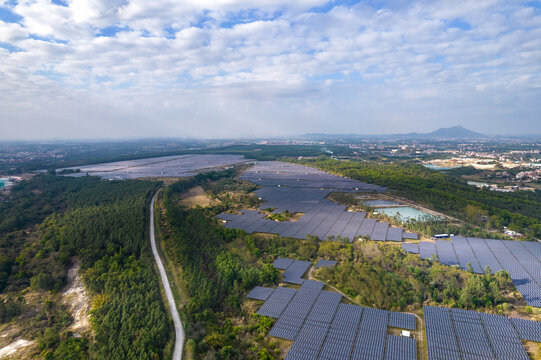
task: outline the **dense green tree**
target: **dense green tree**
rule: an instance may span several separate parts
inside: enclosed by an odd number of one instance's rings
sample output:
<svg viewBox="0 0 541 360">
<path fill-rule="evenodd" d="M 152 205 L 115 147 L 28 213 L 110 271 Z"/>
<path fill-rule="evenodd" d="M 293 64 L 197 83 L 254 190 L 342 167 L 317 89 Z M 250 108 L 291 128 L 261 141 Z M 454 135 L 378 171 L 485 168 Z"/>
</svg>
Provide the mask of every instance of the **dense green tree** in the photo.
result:
<svg viewBox="0 0 541 360">
<path fill-rule="evenodd" d="M 60 304 L 48 301 L 33 319 L 34 329 L 40 348 L 47 359 L 157 359 L 163 357 L 163 350 L 171 335 L 171 327 L 161 298 L 158 279 L 153 269 L 154 263 L 150 251 L 148 237 L 148 207 L 151 194 L 157 189 L 159 183 L 144 181 L 106 181 L 91 177 L 76 178 L 41 175 L 22 182 L 13 189 L 13 201 L 0 204 L 0 214 L 6 214 L 0 221 L 0 251 L 0 287 L 15 291 L 30 285 L 31 289 L 58 291 L 65 284 L 67 271 L 74 256 L 79 259 L 84 281 L 95 301 L 91 313 L 93 337 L 76 339 L 65 335 L 64 330 L 71 320 Z M 6 320 L 18 313 L 8 300 L 0 310 Z M 16 307 L 23 307 L 19 301 Z"/>
<path fill-rule="evenodd" d="M 530 192 L 526 191 L 510 193 L 496 192 L 467 185 L 464 181 L 455 176 L 428 169 L 420 165 L 399 162 L 391 163 L 348 161 L 340 161 L 325 157 L 314 159 L 291 160 L 336 174 L 367 182 L 386 186 L 401 196 L 432 209 L 460 219 L 472 222 L 479 226 L 501 229 L 503 225 L 531 236 L 541 237 L 541 191 Z"/>
</svg>

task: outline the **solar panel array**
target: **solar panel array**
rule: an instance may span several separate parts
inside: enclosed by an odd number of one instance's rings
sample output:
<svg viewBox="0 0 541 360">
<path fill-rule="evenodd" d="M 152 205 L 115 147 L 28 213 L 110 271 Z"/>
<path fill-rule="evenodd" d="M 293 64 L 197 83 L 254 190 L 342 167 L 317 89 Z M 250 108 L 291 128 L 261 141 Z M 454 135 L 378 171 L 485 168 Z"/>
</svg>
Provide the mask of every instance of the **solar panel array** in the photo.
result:
<svg viewBox="0 0 541 360">
<path fill-rule="evenodd" d="M 385 187 L 364 183 L 328 173 L 314 168 L 307 167 L 302 165 L 272 161 L 261 162 L 244 173 L 242 178 L 264 186 L 278 186 L 278 185 L 291 187 L 312 188 L 325 188 L 346 190 L 353 191 L 361 191 L 382 192 L 386 190 Z"/>
<path fill-rule="evenodd" d="M 68 176 L 79 177 L 88 175 L 99 176 L 105 179 L 132 179 L 146 177 L 181 177 L 192 176 L 204 169 L 226 166 L 238 163 L 242 163 L 246 161 L 242 155 L 182 155 L 178 156 L 173 156 L 141 159 L 99 164 L 87 165 L 80 167 L 68 168 L 72 170 L 81 169 L 79 173 L 66 174 Z M 57 169 L 60 171 L 65 169 Z"/>
<path fill-rule="evenodd" d="M 419 236 L 417 235 L 419 234 L 415 233 L 404 232 L 402 235 L 403 239 L 408 239 L 417 240 Z"/>
<path fill-rule="evenodd" d="M 292 360 L 325 359 L 330 360 L 366 359 L 383 360 L 417 360 L 417 345 L 415 339 L 388 335 L 388 327 L 415 330 L 416 324 L 414 315 L 340 303 L 342 296 L 338 293 L 322 291 L 323 283 L 307 279 L 298 290 L 281 287 L 274 289 L 257 287 L 249 293 L 271 293 L 267 300 L 257 312 L 262 315 L 278 318 L 269 335 L 294 341 L 285 359 Z M 529 360 L 521 340 L 541 342 L 541 322 L 534 321 L 454 308 L 424 306 L 425 324 L 429 360 Z"/>
<path fill-rule="evenodd" d="M 529 358 L 524 350 L 523 345 L 518 335 L 509 318 L 497 315 L 481 313 L 481 318 L 485 331 L 495 353 L 496 359 L 515 360 L 526 360 Z"/>
<path fill-rule="evenodd" d="M 299 290 L 286 294 L 282 287 L 277 287 L 258 311 L 259 314 L 278 318 L 269 335 L 294 341 L 285 359 L 290 360 L 310 360 L 314 359 L 333 360 L 366 359 L 398 359 L 417 360 L 416 339 L 410 339 L 404 340 L 387 337 L 388 326 L 405 328 L 415 330 L 415 319 L 413 315 L 397 313 L 388 311 L 341 303 L 342 295 L 334 292 L 322 291 L 323 283 L 306 279 Z M 275 294 L 280 291 L 279 297 Z"/>
<path fill-rule="evenodd" d="M 300 330 L 312 307 L 320 295 L 322 289 L 324 284 L 322 282 L 310 280 L 305 280 L 303 284 L 292 299 L 269 333 L 272 336 L 290 340 L 294 340 Z"/>
<path fill-rule="evenodd" d="M 305 213 L 296 221 L 275 221 L 265 218 L 262 213 L 254 212 L 245 212 L 241 215 L 223 214 L 220 218 L 229 221 L 225 227 L 240 228 L 249 233 L 259 232 L 279 234 L 281 236 L 305 239 L 307 235 L 312 235 L 324 240 L 347 239 L 352 242 L 356 237 L 367 236 L 374 240 L 385 241 L 402 241 L 403 232 L 401 228 L 389 227 L 388 223 L 383 222 L 379 223 L 372 219 L 366 219 L 366 212 L 352 212 L 346 211 L 346 206 L 337 203 L 326 198 L 332 191 L 348 192 L 367 191 L 383 192 L 385 188 L 356 181 L 300 165 L 277 162 L 262 162 L 257 164 L 243 174 L 241 178 L 265 187 L 255 190 L 255 195 L 266 201 L 259 209 L 274 208 L 273 213 L 280 213 L 287 210 L 293 213 Z M 417 237 L 417 233 L 409 235 Z"/>
<path fill-rule="evenodd" d="M 537 342 L 541 342 L 541 322 L 528 320 L 519 318 L 510 318 L 519 335 L 521 339 L 531 341 Z"/>
<path fill-rule="evenodd" d="M 330 324 L 332 321 L 335 313 L 342 299 L 342 295 L 338 293 L 334 292 L 322 291 L 319 297 L 315 303 L 308 317 L 308 320 L 318 321 Z"/>
<path fill-rule="evenodd" d="M 494 359 L 494 356 L 491 345 L 485 332 L 478 312 L 471 311 L 473 312 L 461 309 L 451 309 L 451 316 L 454 323 L 454 327 L 461 353 L 474 355 L 476 358 L 487 359 Z M 464 354 L 463 357 L 467 357 Z"/>
<path fill-rule="evenodd" d="M 423 259 L 427 259 L 431 258 L 435 255 L 437 255 L 436 248 L 434 244 L 435 243 L 425 242 L 419 242 L 418 247 L 419 245 L 419 253 L 421 258 Z"/>
<path fill-rule="evenodd" d="M 365 308 L 360 322 L 356 340 L 352 355 L 352 359 L 366 359 L 383 358 L 385 350 L 385 345 L 387 332 L 388 314 L 389 312 L 385 310 L 370 308 Z"/>
<path fill-rule="evenodd" d="M 536 242 L 513 241 L 462 237 L 452 237 L 450 241 L 438 240 L 434 242 L 418 242 L 418 248 L 421 258 L 429 258 L 436 254 L 440 262 L 447 265 L 459 265 L 465 270 L 469 263 L 475 273 L 484 273 L 484 270 L 488 265 L 493 273 L 503 269 L 509 272 L 511 278 L 517 290 L 521 293 L 528 305 L 537 307 L 541 307 L 541 243 Z M 401 244 L 404 250 L 413 253 L 417 252 L 415 247 L 410 244 Z"/>
<path fill-rule="evenodd" d="M 445 264 L 450 265 L 458 265 L 459 263 L 454 250 L 451 242 L 442 240 L 436 240 L 435 243 L 436 249 L 439 259 L 439 261 Z"/>
<path fill-rule="evenodd" d="M 275 318 L 279 318 L 282 313 L 289 303 L 293 297 L 297 293 L 298 292 L 294 289 L 283 287 L 277 287 L 268 298 L 264 304 L 258 309 L 258 314 L 266 316 Z"/>
<path fill-rule="evenodd" d="M 390 312 L 389 317 L 389 326 L 403 329 L 414 330 L 416 329 L 416 319 L 413 314 L 394 312 Z"/>
<path fill-rule="evenodd" d="M 358 326 L 360 322 L 364 307 L 347 304 L 340 304 L 338 308 L 327 335 L 326 340 L 319 355 L 319 359 L 332 360 L 344 360 L 349 359 L 355 342 Z"/>
<path fill-rule="evenodd" d="M 403 243 L 402 246 L 403 249 L 407 252 L 415 254 L 419 254 L 419 245 L 415 243 Z"/>
<path fill-rule="evenodd" d="M 321 259 L 315 266 L 315 268 L 329 267 L 334 266 L 338 263 L 337 262 L 332 260 Z"/>
<path fill-rule="evenodd" d="M 426 338 L 427 336 L 428 358 L 430 360 L 461 360 L 460 352 L 451 317 L 450 309 L 444 308 L 440 308 L 424 306 Z"/>
<path fill-rule="evenodd" d="M 285 270 L 296 260 L 292 259 L 284 258 L 279 257 L 274 261 L 273 266 L 278 269 Z"/>
<path fill-rule="evenodd" d="M 272 293 L 273 293 L 274 289 L 270 288 L 263 287 L 257 286 L 248 293 L 247 297 L 251 299 L 260 300 L 267 300 Z"/>
<path fill-rule="evenodd" d="M 307 320 L 300 332 L 298 337 L 292 345 L 286 357 L 289 360 L 309 360 L 316 359 L 325 341 L 326 333 L 328 332 L 329 324 L 320 322 Z"/>
<path fill-rule="evenodd" d="M 402 241 L 403 234 L 403 230 L 402 228 L 394 227 L 388 227 L 388 230 L 386 235 L 386 239 L 389 241 L 395 241 L 399 242 Z"/>
<path fill-rule="evenodd" d="M 311 263 L 307 261 L 294 260 L 282 258 L 277 258 L 274 263 L 274 266 L 279 269 L 284 269 L 285 271 L 283 274 L 284 282 L 296 284 L 303 284 L 304 280 L 302 277 L 306 271 L 311 265 Z M 291 260 L 290 262 L 287 260 Z M 276 265 L 278 262 L 278 266 Z"/>
<path fill-rule="evenodd" d="M 401 336 L 387 335 L 387 342 L 385 354 L 385 360 L 413 360 L 417 359 L 417 347 L 416 340 L 412 338 Z"/>
<path fill-rule="evenodd" d="M 541 333 L 541 323 L 532 321 L 460 309 L 453 309 L 424 306 L 428 354 L 429 360 L 467 359 L 478 360 L 525 360 L 529 359 L 520 339 L 529 340 L 526 336 L 537 335 L 538 340 Z M 520 322 L 526 321 L 533 333 L 521 334 L 516 324 L 517 319 Z"/>
</svg>

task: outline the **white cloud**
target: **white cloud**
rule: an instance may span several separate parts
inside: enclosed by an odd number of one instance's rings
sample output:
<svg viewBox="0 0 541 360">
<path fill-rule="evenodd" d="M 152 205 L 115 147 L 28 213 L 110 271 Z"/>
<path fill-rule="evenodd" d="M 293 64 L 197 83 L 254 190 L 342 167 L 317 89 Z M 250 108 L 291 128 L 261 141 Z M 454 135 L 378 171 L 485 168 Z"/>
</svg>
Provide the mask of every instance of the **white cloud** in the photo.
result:
<svg viewBox="0 0 541 360">
<path fill-rule="evenodd" d="M 169 135 L 232 135 L 239 131 L 245 135 L 311 131 L 362 132 L 411 131 L 416 125 L 422 130 L 463 121 L 480 131 L 487 117 L 497 122 L 487 131 L 524 131 L 532 126 L 541 133 L 539 118 L 541 107 L 535 99 L 541 95 L 541 16 L 538 11 L 518 1 L 491 0 L 421 1 L 379 9 L 362 3 L 348 7 L 337 5 L 322 13 L 309 10 L 325 3 L 319 0 L 288 1 L 268 0 L 257 2 L 225 0 L 213 1 L 72 0 L 65 6 L 56 5 L 47 0 L 30 0 L 9 8 L 22 17 L 20 24 L 0 21 L 0 43 L 8 43 L 13 52 L 0 48 L 0 121 L 17 119 L 38 136 L 54 136 L 55 132 L 69 136 L 99 136 L 102 128 L 110 129 L 102 135 L 120 136 L 122 127 L 131 124 L 128 136 Z M 54 124 L 43 129 L 33 126 L 37 118 Z M 96 35 L 109 26 L 116 30 L 109 37 Z M 81 122 L 97 124 L 81 133 Z M 522 122 L 511 127 L 509 120 L 520 116 Z M 19 133 L 7 132 L 2 137 L 17 137 Z M 458 20 L 459 27 L 449 25 Z M 148 122 L 160 125 L 147 127 Z"/>
<path fill-rule="evenodd" d="M 15 23 L 7 23 L 0 20 L 0 42 L 9 43 L 15 42 L 23 39 L 27 37 L 28 35 L 27 31 L 20 25 Z"/>
</svg>

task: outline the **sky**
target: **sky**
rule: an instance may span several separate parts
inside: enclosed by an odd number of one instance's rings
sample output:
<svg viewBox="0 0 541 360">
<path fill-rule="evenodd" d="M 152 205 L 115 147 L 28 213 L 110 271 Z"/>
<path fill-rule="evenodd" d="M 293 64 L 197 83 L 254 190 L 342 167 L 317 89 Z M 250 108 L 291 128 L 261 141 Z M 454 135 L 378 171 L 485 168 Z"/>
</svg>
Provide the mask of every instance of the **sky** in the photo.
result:
<svg viewBox="0 0 541 360">
<path fill-rule="evenodd" d="M 346 0 L 183 0 L 0 0 L 0 139 L 199 137 L 207 138 L 279 136 L 312 133 L 380 134 L 431 131 L 438 128 L 457 125 L 488 134 L 541 134 L 541 1 L 495 0 L 435 0 L 431 1 L 379 0 L 356 1 Z"/>
</svg>

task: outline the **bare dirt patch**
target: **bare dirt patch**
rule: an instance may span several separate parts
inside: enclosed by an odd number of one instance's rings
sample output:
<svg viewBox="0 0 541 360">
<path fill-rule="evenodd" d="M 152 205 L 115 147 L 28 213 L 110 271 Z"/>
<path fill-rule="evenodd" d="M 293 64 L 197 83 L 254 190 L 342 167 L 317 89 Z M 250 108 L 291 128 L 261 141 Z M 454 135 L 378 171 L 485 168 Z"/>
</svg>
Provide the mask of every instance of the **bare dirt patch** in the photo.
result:
<svg viewBox="0 0 541 360">
<path fill-rule="evenodd" d="M 180 199 L 179 204 L 186 207 L 193 207 L 198 206 L 205 207 L 210 206 L 219 200 L 214 200 L 209 197 L 205 192 L 201 186 L 197 186 L 192 188 L 182 195 Z"/>
<path fill-rule="evenodd" d="M 25 350 L 23 355 L 22 350 L 26 349 L 33 345 L 34 345 L 34 341 L 31 341 L 23 339 L 18 339 L 8 345 L 1 348 L 0 351 L 0 359 L 4 359 L 8 357 L 11 359 L 20 358 L 24 358 L 28 354 Z"/>
<path fill-rule="evenodd" d="M 305 216 L 305 213 L 299 212 L 295 212 L 292 216 L 292 217 L 287 220 L 291 222 L 297 222 L 304 214 Z"/>
<path fill-rule="evenodd" d="M 90 301 L 89 296 L 84 286 L 83 280 L 79 272 L 80 266 L 79 261 L 75 259 L 73 267 L 68 270 L 68 283 L 63 294 L 63 303 L 67 305 L 74 320 L 73 324 L 70 326 L 70 330 L 76 334 L 80 334 L 89 330 L 90 326 L 89 321 L 89 313 Z"/>
<path fill-rule="evenodd" d="M 539 343 L 528 341 L 523 341 L 524 347 L 525 345 L 526 350 L 532 359 L 537 360 L 541 360 L 541 344 Z"/>
</svg>

